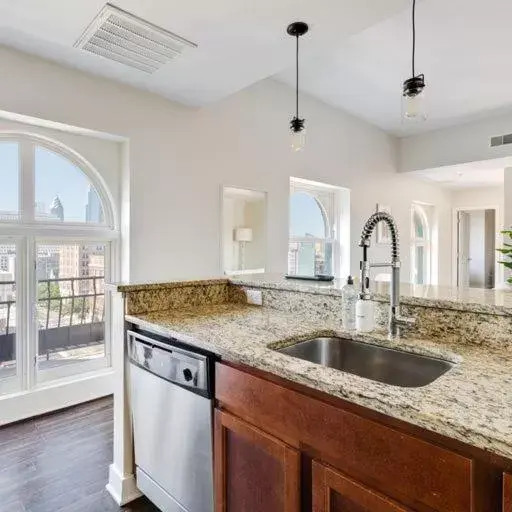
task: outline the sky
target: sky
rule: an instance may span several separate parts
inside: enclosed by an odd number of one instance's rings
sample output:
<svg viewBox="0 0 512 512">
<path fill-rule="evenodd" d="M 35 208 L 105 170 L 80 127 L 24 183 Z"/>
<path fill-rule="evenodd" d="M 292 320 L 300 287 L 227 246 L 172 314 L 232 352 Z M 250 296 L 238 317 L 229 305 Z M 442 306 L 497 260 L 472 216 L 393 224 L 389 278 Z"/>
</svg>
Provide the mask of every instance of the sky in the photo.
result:
<svg viewBox="0 0 512 512">
<path fill-rule="evenodd" d="M 325 238 L 325 228 L 322 213 L 318 204 L 314 198 L 310 195 L 302 192 L 298 192 L 291 195 L 290 200 L 290 235 L 294 236 L 303 237 L 309 235 L 313 235 L 318 238 Z"/>
<path fill-rule="evenodd" d="M 64 207 L 65 220 L 72 221 L 85 221 L 85 206 L 87 202 L 87 196 L 89 185 L 89 181 L 79 168 L 63 157 L 45 148 L 36 147 L 35 154 L 35 203 L 43 202 L 48 213 L 55 196 L 58 194 Z M 0 147 L 0 211 L 14 211 L 18 209 L 18 145 L 13 142 L 1 142 Z"/>
</svg>

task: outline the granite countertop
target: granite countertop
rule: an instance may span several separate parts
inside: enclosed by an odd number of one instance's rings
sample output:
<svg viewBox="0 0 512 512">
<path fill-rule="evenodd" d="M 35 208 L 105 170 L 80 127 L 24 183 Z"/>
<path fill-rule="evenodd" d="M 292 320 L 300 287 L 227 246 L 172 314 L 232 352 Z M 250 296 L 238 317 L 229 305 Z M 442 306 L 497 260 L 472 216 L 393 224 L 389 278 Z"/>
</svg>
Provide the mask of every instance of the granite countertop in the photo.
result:
<svg viewBox="0 0 512 512">
<path fill-rule="evenodd" d="M 400 298 L 402 303 L 412 305 L 499 315 L 512 315 L 512 287 L 492 290 L 472 288 L 462 288 L 446 286 L 420 285 L 412 285 L 408 283 L 401 283 Z M 142 291 L 151 291 L 199 286 L 206 286 L 222 284 L 232 284 L 240 286 L 292 291 L 321 295 L 340 296 L 342 288 L 345 284 L 345 280 L 337 279 L 331 282 L 326 282 L 286 279 L 283 274 L 260 273 L 226 277 L 216 277 L 200 280 L 159 282 L 151 283 L 106 283 L 105 287 L 107 291 L 127 293 Z M 372 282 L 371 288 L 373 299 L 382 302 L 389 302 L 389 283 L 381 282 Z"/>
<path fill-rule="evenodd" d="M 244 304 L 225 303 L 217 305 L 201 306 L 193 309 L 156 312 L 125 317 L 127 321 L 162 334 L 172 336 L 215 353 L 228 361 L 245 364 L 344 399 L 505 457 L 512 458 L 512 350 L 464 344 L 445 344 L 411 338 L 389 341 L 385 333 L 356 334 L 344 331 L 338 324 L 301 319 L 290 313 Z M 377 382 L 281 354 L 271 349 L 322 334 L 327 335 L 338 335 L 381 345 L 439 357 L 457 364 L 432 384 L 419 388 L 402 388 Z"/>
<path fill-rule="evenodd" d="M 228 284 L 230 281 L 226 278 L 209 278 L 211 279 L 191 280 L 185 281 L 181 280 L 162 282 L 157 282 L 151 283 L 143 282 L 139 283 L 135 282 L 130 282 L 106 283 L 104 288 L 108 291 L 127 293 L 141 291 L 153 291 L 158 290 L 191 287 L 215 285 L 220 284 Z"/>
<path fill-rule="evenodd" d="M 494 289 L 464 288 L 445 286 L 423 285 L 412 285 L 408 283 L 400 283 L 400 301 L 405 304 L 475 312 L 505 315 L 512 315 L 512 288 Z M 293 291 L 323 295 L 329 295 L 340 296 L 342 288 L 345 284 L 345 280 L 339 279 L 329 282 L 287 279 L 281 274 L 267 274 L 242 275 L 230 277 L 230 282 L 241 286 Z M 389 302 L 389 282 L 371 282 L 371 289 L 374 300 L 385 302 Z"/>
</svg>

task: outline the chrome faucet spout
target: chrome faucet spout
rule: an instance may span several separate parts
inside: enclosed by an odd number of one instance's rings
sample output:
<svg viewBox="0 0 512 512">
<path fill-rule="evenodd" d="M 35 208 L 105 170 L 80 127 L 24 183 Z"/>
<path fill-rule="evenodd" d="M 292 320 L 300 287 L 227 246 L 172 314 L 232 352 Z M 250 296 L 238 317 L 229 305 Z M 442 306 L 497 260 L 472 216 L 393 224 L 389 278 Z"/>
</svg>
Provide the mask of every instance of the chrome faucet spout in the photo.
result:
<svg viewBox="0 0 512 512">
<path fill-rule="evenodd" d="M 399 311 L 400 307 L 400 273 L 399 238 L 398 227 L 392 215 L 387 212 L 375 212 L 367 221 L 363 228 L 359 244 L 363 249 L 363 258 L 360 265 L 361 273 L 361 287 L 360 298 L 367 301 L 371 298 L 370 291 L 370 269 L 372 266 L 379 267 L 391 267 L 389 330 L 390 335 L 393 337 L 399 335 L 401 325 L 412 324 L 415 320 L 402 318 Z M 389 228 L 391 243 L 391 261 L 388 263 L 370 264 L 368 261 L 368 250 L 370 246 L 371 237 L 379 222 L 385 222 Z"/>
<path fill-rule="evenodd" d="M 391 255 L 393 259 L 399 259 L 399 237 L 397 224 L 391 214 L 387 212 L 376 212 L 368 219 L 363 229 L 359 245 L 362 247 L 370 247 L 370 238 L 379 222 L 385 222 L 388 226 L 390 231 L 391 245 Z"/>
</svg>

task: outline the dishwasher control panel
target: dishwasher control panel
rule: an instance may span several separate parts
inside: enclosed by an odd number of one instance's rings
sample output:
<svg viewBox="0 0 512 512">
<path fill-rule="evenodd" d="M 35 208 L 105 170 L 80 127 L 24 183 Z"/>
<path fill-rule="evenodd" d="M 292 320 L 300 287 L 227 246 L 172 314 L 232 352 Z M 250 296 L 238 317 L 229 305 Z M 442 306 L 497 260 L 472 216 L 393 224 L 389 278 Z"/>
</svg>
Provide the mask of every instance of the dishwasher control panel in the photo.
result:
<svg viewBox="0 0 512 512">
<path fill-rule="evenodd" d="M 207 366 L 207 357 L 199 354 L 166 344 L 136 332 L 128 331 L 128 351 L 131 362 L 170 382 L 178 384 L 182 386 L 200 391 L 208 391 Z"/>
</svg>

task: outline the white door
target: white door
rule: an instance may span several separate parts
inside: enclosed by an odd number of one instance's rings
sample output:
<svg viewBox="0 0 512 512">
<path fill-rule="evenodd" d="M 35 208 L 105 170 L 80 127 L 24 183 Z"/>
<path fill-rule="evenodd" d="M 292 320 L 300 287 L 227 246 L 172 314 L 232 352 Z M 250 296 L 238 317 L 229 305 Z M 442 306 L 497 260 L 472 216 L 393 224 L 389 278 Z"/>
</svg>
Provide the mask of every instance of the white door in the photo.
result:
<svg viewBox="0 0 512 512">
<path fill-rule="evenodd" d="M 457 219 L 458 233 L 457 262 L 457 285 L 460 287 L 469 287 L 470 243 L 470 216 L 468 212 L 463 211 L 459 211 Z"/>
</svg>

